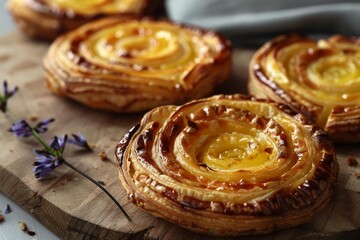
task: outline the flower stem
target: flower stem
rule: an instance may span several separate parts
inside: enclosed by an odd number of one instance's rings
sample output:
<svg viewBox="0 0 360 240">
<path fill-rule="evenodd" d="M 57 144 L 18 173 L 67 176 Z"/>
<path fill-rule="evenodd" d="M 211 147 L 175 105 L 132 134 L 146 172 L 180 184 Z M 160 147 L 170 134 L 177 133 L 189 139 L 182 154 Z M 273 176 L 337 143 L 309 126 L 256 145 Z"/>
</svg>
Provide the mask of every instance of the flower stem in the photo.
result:
<svg viewBox="0 0 360 240">
<path fill-rule="evenodd" d="M 10 111 L 10 109 L 6 107 L 5 112 L 2 112 L 14 121 L 17 121 L 15 120 L 20 118 L 15 114 L 13 113 L 15 112 Z"/>
<path fill-rule="evenodd" d="M 33 134 L 33 135 L 44 147 L 47 151 L 51 153 L 55 156 L 59 155 L 51 149 L 49 145 L 43 141 L 43 140 L 36 131 L 32 128 L 31 129 L 31 130 Z"/>
<path fill-rule="evenodd" d="M 63 159 L 62 163 L 66 165 L 92 182 L 104 192 L 108 195 L 108 196 L 117 206 L 122 212 L 129 221 L 131 222 L 131 218 L 130 217 L 122 207 L 119 203 L 111 194 L 108 190 L 107 190 L 100 184 L 95 180 L 83 172 L 78 169 L 74 166 L 65 160 Z"/>
</svg>

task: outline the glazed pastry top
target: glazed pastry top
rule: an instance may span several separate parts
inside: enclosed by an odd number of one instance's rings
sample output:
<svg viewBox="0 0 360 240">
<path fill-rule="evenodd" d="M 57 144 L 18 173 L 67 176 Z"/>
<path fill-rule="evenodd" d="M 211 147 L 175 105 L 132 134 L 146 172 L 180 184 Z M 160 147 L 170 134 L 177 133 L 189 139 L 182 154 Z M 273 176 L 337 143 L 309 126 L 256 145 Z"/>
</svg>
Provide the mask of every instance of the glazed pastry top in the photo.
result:
<svg viewBox="0 0 360 240">
<path fill-rule="evenodd" d="M 283 216 L 283 227 L 302 223 L 326 204 L 332 191 L 331 186 L 337 175 L 337 162 L 330 139 L 324 131 L 313 125 L 302 115 L 293 111 L 287 106 L 240 95 L 220 96 L 197 100 L 179 107 L 171 106 L 159 107 L 146 114 L 140 123 L 131 130 L 118 144 L 117 153 L 120 169 L 120 178 L 130 197 L 133 202 L 148 211 L 196 231 L 212 231 L 220 235 L 237 235 L 255 229 L 262 233 L 274 230 L 274 223 L 270 216 Z"/>
<path fill-rule="evenodd" d="M 60 37 L 53 43 L 44 59 L 44 64 L 49 87 L 55 92 L 67 95 L 92 107 L 114 111 L 130 112 L 147 110 L 160 105 L 169 104 L 178 104 L 210 94 L 214 88 L 229 77 L 231 65 L 231 56 L 230 43 L 224 38 L 212 31 L 178 24 L 164 20 L 140 19 L 125 17 L 111 17 L 89 23 Z"/>
<path fill-rule="evenodd" d="M 295 35 L 287 35 L 278 38 L 270 42 L 263 47 L 253 60 L 252 70 L 265 84 L 268 78 L 278 86 L 273 85 L 274 89 L 278 87 L 285 90 L 284 99 L 288 98 L 288 102 L 294 101 L 305 106 L 317 119 L 317 123 L 324 128 L 331 111 L 337 110 L 337 106 L 352 108 L 354 105 L 358 105 L 360 101 L 360 40 L 356 38 L 347 38 L 339 36 L 334 36 L 328 40 L 323 40 L 317 41 Z"/>
<path fill-rule="evenodd" d="M 194 69 L 206 65 L 229 60 L 230 53 L 228 49 L 228 43 L 213 32 L 184 27 L 165 21 L 140 20 L 128 19 L 120 20 L 113 18 L 89 24 L 66 35 L 54 43 L 50 51 L 57 55 L 62 64 L 69 66 L 69 70 L 78 68 L 78 73 L 82 74 L 84 67 L 89 72 L 84 75 L 95 74 L 105 74 L 115 76 L 108 79 L 114 82 L 120 80 L 116 75 L 126 76 L 121 81 L 132 81 L 138 84 L 166 86 L 177 89 L 188 89 L 193 83 L 193 78 L 189 76 Z M 194 79 L 201 80 L 199 75 Z M 216 71 L 216 66 L 210 71 Z M 198 74 L 206 74 L 199 72 Z"/>
<path fill-rule="evenodd" d="M 71 18 L 77 15 L 87 16 L 104 15 L 109 15 L 123 13 L 132 13 L 136 14 L 141 12 L 148 0 L 26 0 L 27 5 L 31 8 L 36 9 L 37 11 L 46 13 L 50 12 L 60 15 L 66 15 L 66 17 Z"/>
</svg>

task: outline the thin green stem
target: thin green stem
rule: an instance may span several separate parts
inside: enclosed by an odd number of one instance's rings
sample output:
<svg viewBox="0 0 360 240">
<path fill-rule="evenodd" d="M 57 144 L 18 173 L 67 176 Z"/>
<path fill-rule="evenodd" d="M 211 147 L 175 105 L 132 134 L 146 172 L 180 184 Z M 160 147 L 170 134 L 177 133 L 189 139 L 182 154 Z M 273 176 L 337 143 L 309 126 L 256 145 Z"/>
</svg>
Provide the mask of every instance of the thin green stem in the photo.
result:
<svg viewBox="0 0 360 240">
<path fill-rule="evenodd" d="M 51 148 L 46 142 L 44 142 L 40 135 L 35 131 L 36 130 L 30 127 L 34 137 L 43 145 L 46 150 L 55 156 L 58 156 L 58 153 L 54 151 Z"/>
<path fill-rule="evenodd" d="M 12 112 L 7 108 L 5 112 L 5 114 L 6 114 L 11 117 L 14 121 L 17 119 L 18 119 L 14 113 Z"/>
<path fill-rule="evenodd" d="M 95 180 L 83 172 L 78 169 L 74 166 L 65 160 L 63 159 L 62 163 L 66 165 L 78 173 L 92 182 L 104 192 L 108 195 L 108 196 L 117 206 L 129 221 L 131 222 L 131 218 L 130 217 L 122 207 L 119 203 L 111 194 L 108 190 L 107 190 L 100 184 Z"/>
</svg>

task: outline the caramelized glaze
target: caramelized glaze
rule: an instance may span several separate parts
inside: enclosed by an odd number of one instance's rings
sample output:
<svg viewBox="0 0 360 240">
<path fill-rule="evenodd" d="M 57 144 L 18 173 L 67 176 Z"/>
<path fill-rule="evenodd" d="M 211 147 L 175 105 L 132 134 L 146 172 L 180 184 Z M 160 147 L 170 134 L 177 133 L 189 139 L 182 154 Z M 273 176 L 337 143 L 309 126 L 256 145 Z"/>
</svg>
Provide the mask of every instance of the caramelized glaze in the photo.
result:
<svg viewBox="0 0 360 240">
<path fill-rule="evenodd" d="M 335 141 L 343 142 L 360 141 L 360 115 L 358 110 L 360 99 L 360 41 L 356 38 L 347 38 L 340 36 L 334 36 L 327 40 L 313 40 L 294 34 L 281 36 L 269 42 L 256 52 L 250 64 L 250 78 L 249 89 L 250 93 L 256 96 L 269 98 L 273 100 L 289 104 L 297 110 L 310 117 L 321 127 L 328 131 Z M 345 113 L 338 110 L 345 107 L 349 110 Z"/>
<path fill-rule="evenodd" d="M 116 151 L 119 167 L 119 176 L 132 202 L 147 211 L 191 230 L 219 236 L 234 236 L 248 234 L 259 234 L 273 231 L 278 228 L 286 228 L 306 222 L 328 202 L 332 192 L 332 185 L 336 178 L 338 169 L 336 158 L 329 136 L 321 129 L 313 125 L 304 115 L 297 113 L 287 106 L 240 95 L 219 95 L 213 97 L 194 101 L 178 107 L 172 106 L 159 107 L 147 113 L 136 127 L 119 142 Z"/>
<path fill-rule="evenodd" d="M 65 95 L 93 108 L 119 112 L 133 112 L 147 110 L 160 105 L 169 104 L 178 104 L 210 94 L 216 86 L 228 78 L 231 64 L 231 56 L 229 42 L 213 32 L 177 24 L 165 20 L 157 21 L 148 19 L 120 18 L 107 18 L 86 25 L 57 39 L 50 48 L 44 59 L 47 83 L 51 90 L 58 94 Z"/>
<path fill-rule="evenodd" d="M 155 0 L 149 1 L 151 0 L 9 0 L 8 5 L 8 9 L 16 21 L 18 27 L 26 34 L 31 37 L 43 39 L 52 40 L 63 33 L 74 29 L 88 22 L 101 18 L 113 16 L 134 16 L 139 17 L 153 12 L 159 4 L 159 1 Z"/>
</svg>

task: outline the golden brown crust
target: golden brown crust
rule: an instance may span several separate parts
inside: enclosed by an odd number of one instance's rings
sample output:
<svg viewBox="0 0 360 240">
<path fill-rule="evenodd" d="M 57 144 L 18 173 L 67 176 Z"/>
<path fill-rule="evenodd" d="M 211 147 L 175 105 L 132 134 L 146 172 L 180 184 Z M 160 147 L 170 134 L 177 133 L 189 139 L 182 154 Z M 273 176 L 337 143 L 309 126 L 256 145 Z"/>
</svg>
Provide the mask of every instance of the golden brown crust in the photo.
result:
<svg viewBox="0 0 360 240">
<path fill-rule="evenodd" d="M 148 0 L 112 0 L 108 1 L 102 0 L 96 0 L 88 3 L 70 0 L 66 1 L 54 0 L 9 0 L 8 5 L 8 9 L 15 20 L 19 29 L 30 37 L 49 40 L 53 40 L 62 33 L 72 30 L 88 22 L 101 18 L 109 16 L 141 16 L 153 12 L 154 8 L 158 5 L 158 1 L 151 2 Z"/>
<path fill-rule="evenodd" d="M 311 124 L 307 118 L 284 105 L 240 95 L 219 95 L 210 98 L 193 101 L 182 106 L 165 106 L 154 109 L 145 115 L 141 121 L 128 132 L 118 144 L 116 151 L 119 167 L 119 176 L 133 203 L 147 211 L 191 230 L 212 235 L 227 236 L 268 233 L 277 229 L 292 227 L 304 223 L 326 205 L 332 193 L 332 185 L 337 175 L 338 167 L 333 147 L 327 134 L 319 128 Z"/>
<path fill-rule="evenodd" d="M 336 142 L 352 142 L 360 140 L 360 44 L 359 38 L 347 38 L 336 35 L 327 40 L 316 41 L 294 34 L 281 36 L 267 43 L 257 51 L 251 61 L 249 72 L 250 77 L 249 92 L 255 96 L 269 98 L 276 101 L 288 104 L 312 118 L 318 125 L 326 130 Z"/>
<path fill-rule="evenodd" d="M 215 33 L 197 28 L 176 24 L 166 20 L 157 21 L 148 19 L 120 18 L 107 18 L 87 24 L 57 39 L 51 46 L 44 59 L 44 64 L 46 75 L 46 81 L 50 89 L 56 93 L 67 96 L 93 108 L 118 112 L 135 112 L 147 110 L 165 104 L 178 104 L 210 94 L 214 88 L 228 78 L 231 65 L 231 54 L 229 42 Z"/>
</svg>

